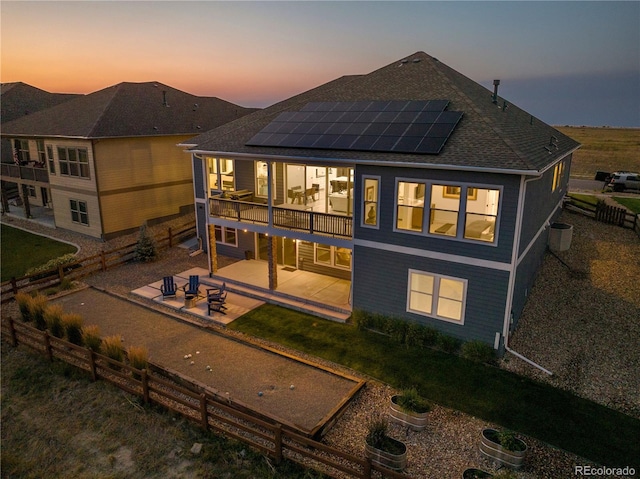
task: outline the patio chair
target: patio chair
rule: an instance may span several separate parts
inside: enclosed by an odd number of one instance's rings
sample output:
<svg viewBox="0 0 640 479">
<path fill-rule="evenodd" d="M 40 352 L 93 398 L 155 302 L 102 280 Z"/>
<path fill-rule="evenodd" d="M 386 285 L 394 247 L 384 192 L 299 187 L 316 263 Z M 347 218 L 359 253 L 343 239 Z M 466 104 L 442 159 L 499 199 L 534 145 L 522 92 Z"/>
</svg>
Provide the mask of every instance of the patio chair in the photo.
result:
<svg viewBox="0 0 640 479">
<path fill-rule="evenodd" d="M 163 299 L 167 297 L 176 297 L 177 291 L 177 287 L 174 280 L 173 276 L 164 276 L 163 279 L 163 284 L 159 287 L 162 293 Z"/>
<path fill-rule="evenodd" d="M 213 287 L 211 288 L 207 288 L 207 299 L 213 299 L 217 297 L 220 297 L 226 290 L 226 282 L 225 282 L 220 286 Z"/>
<path fill-rule="evenodd" d="M 227 307 L 225 305 L 227 292 L 225 291 L 218 295 L 212 295 L 207 297 L 207 305 L 208 315 L 211 315 L 212 311 L 214 312 L 218 312 L 222 314 L 226 314 Z"/>
<path fill-rule="evenodd" d="M 201 297 L 199 289 L 200 285 L 199 276 L 197 275 L 189 275 L 189 282 L 183 286 L 183 291 L 184 289 L 185 296 L 190 295 L 194 296 L 197 298 Z"/>
</svg>

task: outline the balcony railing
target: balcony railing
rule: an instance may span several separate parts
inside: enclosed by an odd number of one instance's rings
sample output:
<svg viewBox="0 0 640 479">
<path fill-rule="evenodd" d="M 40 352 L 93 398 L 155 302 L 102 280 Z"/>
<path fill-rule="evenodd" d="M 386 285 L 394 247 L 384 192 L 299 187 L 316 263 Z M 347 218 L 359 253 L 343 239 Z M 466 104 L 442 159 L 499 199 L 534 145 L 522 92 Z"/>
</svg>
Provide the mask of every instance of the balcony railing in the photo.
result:
<svg viewBox="0 0 640 479">
<path fill-rule="evenodd" d="M 281 206 L 273 206 L 273 226 L 284 229 L 352 239 L 353 220 L 351 216 L 336 215 L 308 210 L 302 210 Z M 265 204 L 218 198 L 210 198 L 210 215 L 217 217 L 235 220 L 240 222 L 269 225 L 268 208 Z"/>
<path fill-rule="evenodd" d="M 23 166 L 7 163 L 0 163 L 0 175 L 4 178 L 17 178 L 45 183 L 49 183 L 49 177 L 48 170 L 45 168 L 28 166 Z"/>
</svg>

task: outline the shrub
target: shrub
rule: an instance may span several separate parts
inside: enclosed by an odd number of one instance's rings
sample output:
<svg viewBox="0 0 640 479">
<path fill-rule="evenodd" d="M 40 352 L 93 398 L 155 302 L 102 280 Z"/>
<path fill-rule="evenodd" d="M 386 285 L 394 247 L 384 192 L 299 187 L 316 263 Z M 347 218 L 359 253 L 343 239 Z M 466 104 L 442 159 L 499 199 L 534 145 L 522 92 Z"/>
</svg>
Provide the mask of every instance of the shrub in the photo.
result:
<svg viewBox="0 0 640 479">
<path fill-rule="evenodd" d="M 510 451 L 520 451 L 524 450 L 522 442 L 517 439 L 512 431 L 504 430 L 497 433 L 497 441 L 501 446 Z"/>
<path fill-rule="evenodd" d="M 102 340 L 100 337 L 100 333 L 98 325 L 91 325 L 82 328 L 82 336 L 84 345 L 88 348 L 95 352 L 99 352 L 101 347 Z"/>
<path fill-rule="evenodd" d="M 465 358 L 474 361 L 488 363 L 492 363 L 495 358 L 495 352 L 491 346 L 479 340 L 472 340 L 474 341 L 465 342 L 461 348 L 461 355 Z"/>
<path fill-rule="evenodd" d="M 130 346 L 127 351 L 127 355 L 129 360 L 130 365 L 135 368 L 140 370 L 147 369 L 148 365 L 148 349 L 143 346 Z"/>
<path fill-rule="evenodd" d="M 102 341 L 101 346 L 101 350 L 104 355 L 111 359 L 121 362 L 123 362 L 124 358 L 124 349 L 122 345 L 122 337 L 117 335 L 105 337 Z"/>
<path fill-rule="evenodd" d="M 33 297 L 31 302 L 29 304 L 29 313 L 35 324 L 35 327 L 41 330 L 46 330 L 47 326 L 44 317 L 44 312 L 47 306 L 47 297 L 40 294 Z"/>
<path fill-rule="evenodd" d="M 77 257 L 73 253 L 69 253 L 53 259 L 39 266 L 31 268 L 25 273 L 25 276 L 30 276 L 35 275 L 39 273 L 51 270 L 60 266 L 75 262 Z"/>
<path fill-rule="evenodd" d="M 366 442 L 371 446 L 380 449 L 382 449 L 387 437 L 388 424 L 387 420 L 383 417 L 377 417 L 370 422 L 368 426 L 368 432 L 366 438 Z"/>
<path fill-rule="evenodd" d="M 71 313 L 63 315 L 62 320 L 68 341 L 74 344 L 82 346 L 83 340 L 82 327 L 83 321 L 82 317 L 78 314 Z"/>
<path fill-rule="evenodd" d="M 417 323 L 413 322 L 408 322 L 405 335 L 405 343 L 409 348 L 410 346 L 417 347 L 422 347 L 423 345 L 421 330 L 422 330 L 423 326 Z"/>
<path fill-rule="evenodd" d="M 137 242 L 134 252 L 134 257 L 136 261 L 143 262 L 151 262 L 155 260 L 157 256 L 157 252 L 155 242 L 153 238 L 148 232 L 146 222 L 141 225 Z"/>
<path fill-rule="evenodd" d="M 412 387 L 413 388 L 405 389 L 396 397 L 396 402 L 403 410 L 411 412 L 422 413 L 429 412 L 431 408 L 429 403 L 426 399 L 422 398 L 416 388 Z"/>
<path fill-rule="evenodd" d="M 441 333 L 436 329 L 430 326 L 424 325 L 420 327 L 420 338 L 423 346 L 427 346 L 428 347 L 433 346 L 437 344 L 441 335 Z"/>
<path fill-rule="evenodd" d="M 31 304 L 33 301 L 33 297 L 26 293 L 22 292 L 18 292 L 15 296 L 16 301 L 23 321 L 28 322 L 33 320 L 31 313 Z"/>
<path fill-rule="evenodd" d="M 49 330 L 52 335 L 58 338 L 64 338 L 65 330 L 62 322 L 62 318 L 64 314 L 62 306 L 56 304 L 54 305 L 48 305 L 44 312 L 44 318 L 46 323 Z"/>
<path fill-rule="evenodd" d="M 408 326 L 408 321 L 398 318 L 390 318 L 388 325 L 388 333 L 394 341 L 400 344 L 405 344 Z"/>
<path fill-rule="evenodd" d="M 358 330 L 362 330 L 367 329 L 370 325 L 370 315 L 366 311 L 358 309 L 354 309 L 351 316 L 351 320 L 355 326 Z"/>
<path fill-rule="evenodd" d="M 459 339 L 449 336 L 443 334 L 439 334 L 437 341 L 437 346 L 443 351 L 452 354 L 457 353 L 460 347 L 461 343 Z"/>
</svg>

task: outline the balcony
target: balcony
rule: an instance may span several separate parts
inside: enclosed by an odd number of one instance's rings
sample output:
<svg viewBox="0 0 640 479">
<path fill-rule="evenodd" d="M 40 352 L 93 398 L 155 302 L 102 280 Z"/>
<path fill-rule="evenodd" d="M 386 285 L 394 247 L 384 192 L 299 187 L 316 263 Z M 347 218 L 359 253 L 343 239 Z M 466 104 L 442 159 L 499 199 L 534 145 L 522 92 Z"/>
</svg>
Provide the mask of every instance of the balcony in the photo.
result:
<svg viewBox="0 0 640 479">
<path fill-rule="evenodd" d="M 315 212 L 300 205 L 286 204 L 288 205 L 272 206 L 273 219 L 271 224 L 275 227 L 292 231 L 298 231 L 315 234 L 351 239 L 353 228 L 353 216 L 338 215 L 320 212 Z M 217 198 L 210 198 L 210 215 L 214 217 L 235 220 L 239 222 L 269 225 L 269 213 L 267 204 L 236 200 Z"/>
<path fill-rule="evenodd" d="M 4 180 L 8 181 L 12 178 L 27 180 L 44 183 L 49 183 L 49 176 L 48 171 L 45 167 L 25 166 L 21 166 L 9 163 L 2 163 L 0 166 L 0 175 Z"/>
</svg>

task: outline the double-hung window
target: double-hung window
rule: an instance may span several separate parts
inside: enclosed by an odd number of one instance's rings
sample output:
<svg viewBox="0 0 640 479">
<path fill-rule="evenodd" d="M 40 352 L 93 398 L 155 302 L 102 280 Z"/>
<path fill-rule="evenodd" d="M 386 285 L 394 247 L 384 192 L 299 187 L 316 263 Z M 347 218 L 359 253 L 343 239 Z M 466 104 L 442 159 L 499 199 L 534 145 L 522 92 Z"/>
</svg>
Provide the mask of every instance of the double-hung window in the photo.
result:
<svg viewBox="0 0 640 479">
<path fill-rule="evenodd" d="M 215 237 L 216 243 L 224 244 L 237 247 L 237 230 L 234 228 L 225 227 L 218 225 L 214 225 Z"/>
<path fill-rule="evenodd" d="M 56 174 L 53 148 L 51 145 L 47 145 L 46 148 L 47 160 L 49 167 L 49 173 L 54 175 Z"/>
<path fill-rule="evenodd" d="M 85 148 L 63 147 L 58 147 L 58 156 L 60 168 L 60 175 L 83 178 L 89 178 L 89 167 L 87 149 Z"/>
<path fill-rule="evenodd" d="M 405 230 L 419 232 L 423 232 L 424 203 L 425 195 L 425 183 L 417 182 L 400 181 L 397 183 L 396 208 L 396 228 L 400 230 Z"/>
<path fill-rule="evenodd" d="M 84 225 L 89 226 L 88 212 L 87 207 L 87 202 L 71 199 L 70 202 L 70 207 L 72 222 Z"/>
<path fill-rule="evenodd" d="M 425 272 L 410 269 L 408 275 L 407 311 L 418 314 L 446 321 L 463 324 L 464 320 L 467 286 L 467 280 Z"/>
</svg>

